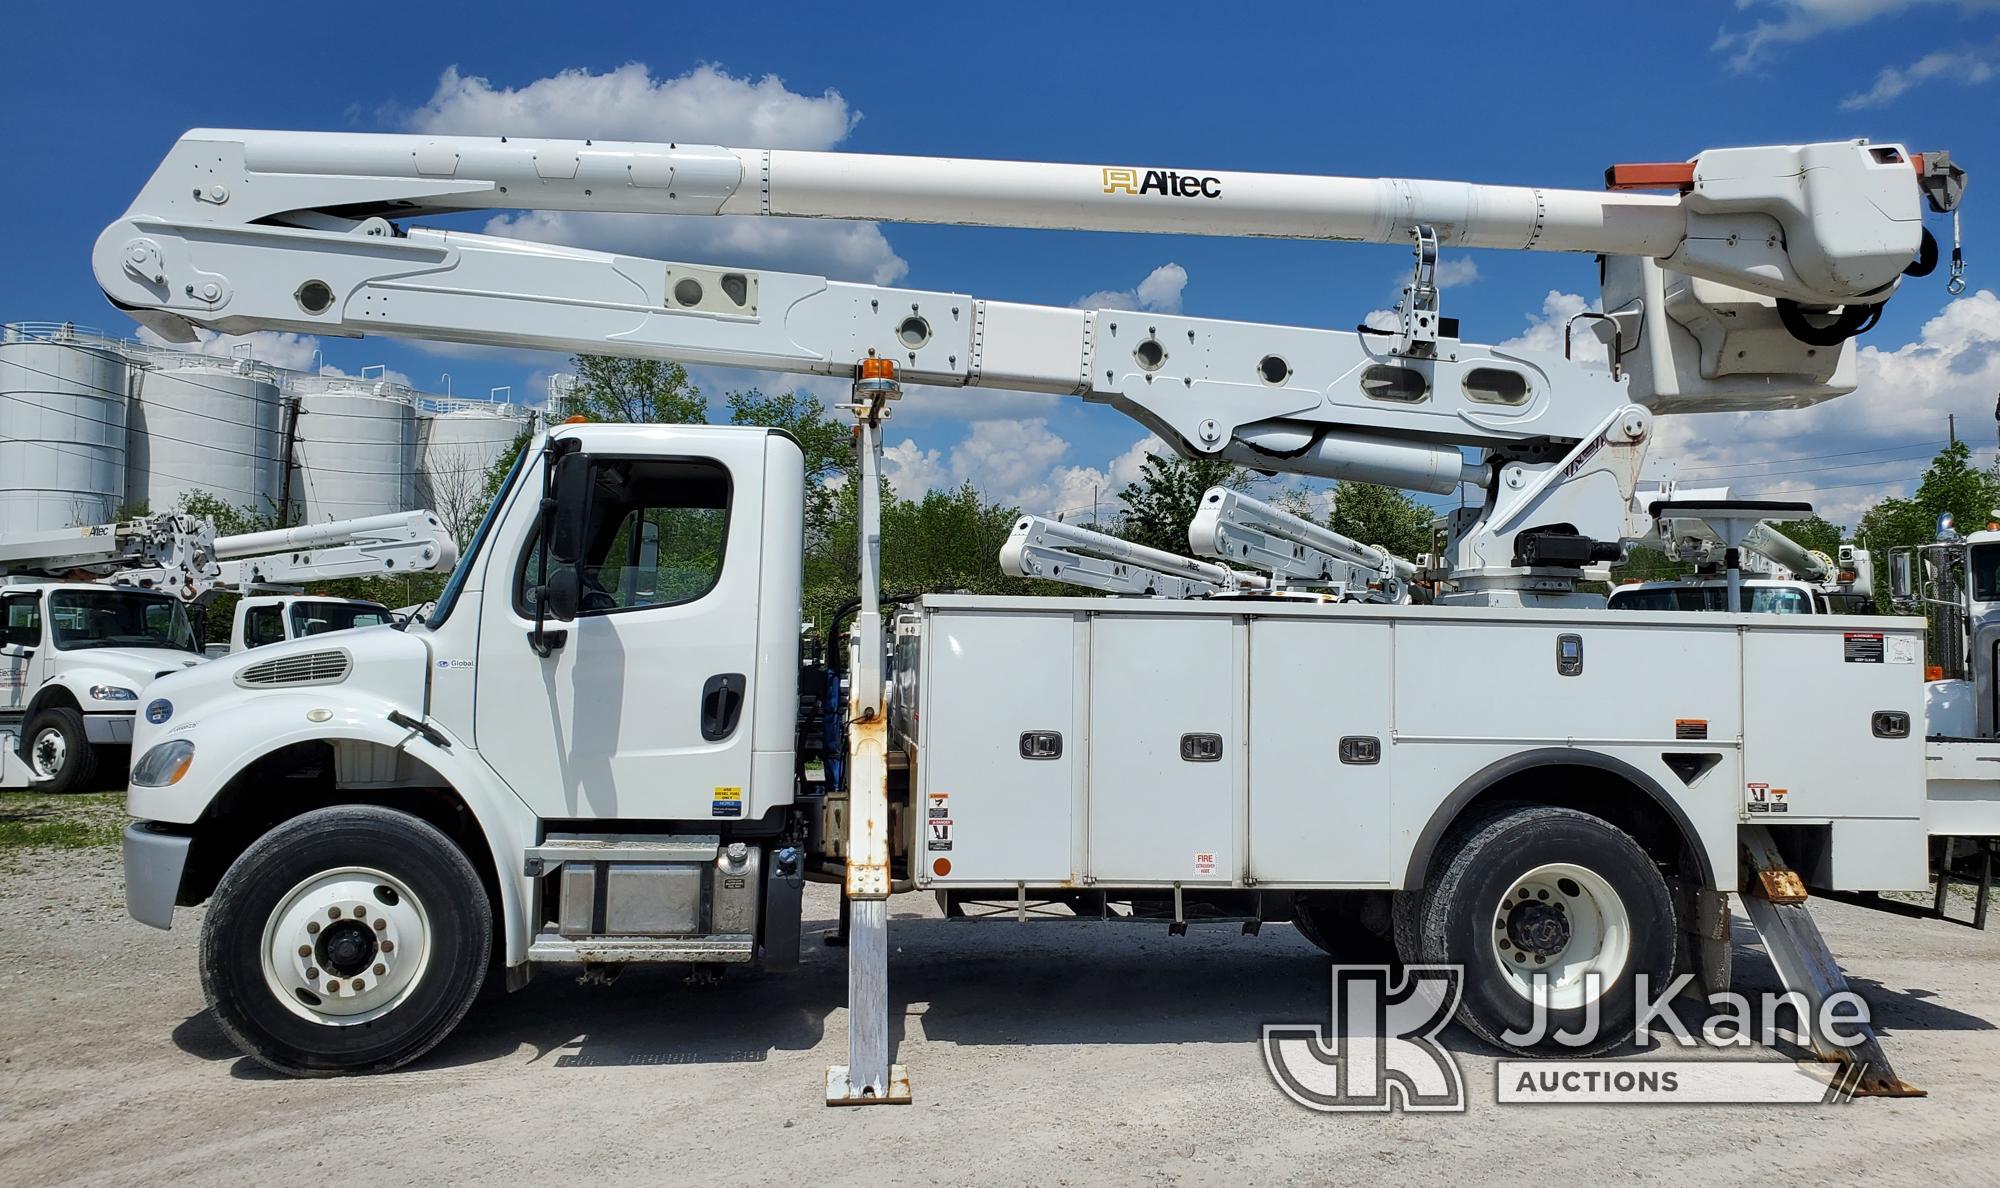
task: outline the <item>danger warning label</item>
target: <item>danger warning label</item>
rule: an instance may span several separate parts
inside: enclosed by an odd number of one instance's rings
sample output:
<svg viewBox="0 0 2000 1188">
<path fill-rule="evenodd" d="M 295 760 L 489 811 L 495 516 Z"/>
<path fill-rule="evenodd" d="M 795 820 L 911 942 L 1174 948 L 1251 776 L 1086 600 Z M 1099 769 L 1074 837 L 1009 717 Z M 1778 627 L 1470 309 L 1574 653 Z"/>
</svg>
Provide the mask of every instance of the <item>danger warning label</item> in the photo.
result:
<svg viewBox="0 0 2000 1188">
<path fill-rule="evenodd" d="M 1884 634 L 1877 632 L 1849 632 L 1844 634 L 1844 661 L 1848 663 L 1870 663 L 1879 664 L 1884 662 Z"/>
</svg>

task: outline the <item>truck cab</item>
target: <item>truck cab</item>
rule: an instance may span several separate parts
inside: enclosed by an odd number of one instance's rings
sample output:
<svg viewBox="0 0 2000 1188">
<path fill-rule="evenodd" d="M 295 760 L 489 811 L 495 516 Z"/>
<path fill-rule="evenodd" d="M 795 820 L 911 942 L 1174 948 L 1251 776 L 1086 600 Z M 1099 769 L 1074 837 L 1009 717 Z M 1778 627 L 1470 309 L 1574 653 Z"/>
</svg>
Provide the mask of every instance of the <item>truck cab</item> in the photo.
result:
<svg viewBox="0 0 2000 1188">
<path fill-rule="evenodd" d="M 233 614 L 231 637 L 226 652 L 237 652 L 329 632 L 393 624 L 395 615 L 382 604 L 367 600 L 313 595 L 287 595 L 246 596 L 239 600 Z"/>
<path fill-rule="evenodd" d="M 130 743 L 141 691 L 156 678 L 197 664 L 201 659 L 185 604 L 165 592 L 93 583 L 36 583 L 0 585 L 0 722 L 0 745 L 13 746 L 35 785 L 51 792 L 83 790 L 92 784 L 103 762 L 105 775 L 115 777 L 122 757 L 115 753 Z"/>
</svg>

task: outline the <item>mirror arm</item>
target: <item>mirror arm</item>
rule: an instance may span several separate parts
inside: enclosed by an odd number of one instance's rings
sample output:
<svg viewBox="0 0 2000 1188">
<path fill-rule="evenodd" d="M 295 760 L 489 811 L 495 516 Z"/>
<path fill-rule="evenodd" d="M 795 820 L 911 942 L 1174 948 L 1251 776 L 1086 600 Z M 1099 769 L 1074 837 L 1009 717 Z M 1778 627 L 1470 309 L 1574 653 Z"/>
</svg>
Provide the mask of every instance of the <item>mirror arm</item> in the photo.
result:
<svg viewBox="0 0 2000 1188">
<path fill-rule="evenodd" d="M 540 658 L 548 658 L 566 641 L 567 633 L 562 633 L 561 639 L 552 640 L 546 630 L 546 595 L 551 529 L 554 507 L 552 485 L 556 467 L 562 457 L 576 447 L 574 442 L 567 443 L 568 449 L 559 448 L 559 443 L 552 440 L 543 449 L 542 487 L 538 511 L 540 541 L 538 551 L 534 627 L 528 638 L 532 649 Z"/>
</svg>

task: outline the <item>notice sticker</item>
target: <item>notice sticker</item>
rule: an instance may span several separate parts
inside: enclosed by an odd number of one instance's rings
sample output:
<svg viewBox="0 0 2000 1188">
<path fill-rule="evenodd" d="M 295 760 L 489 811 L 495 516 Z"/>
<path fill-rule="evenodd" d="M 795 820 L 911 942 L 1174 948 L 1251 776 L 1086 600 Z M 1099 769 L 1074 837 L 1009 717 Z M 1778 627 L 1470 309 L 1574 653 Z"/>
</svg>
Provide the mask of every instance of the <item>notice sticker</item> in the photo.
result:
<svg viewBox="0 0 2000 1188">
<path fill-rule="evenodd" d="M 927 832 L 927 850 L 935 852 L 947 852 L 953 850 L 953 833 L 954 823 L 951 819 L 933 817 L 926 820 Z"/>
<path fill-rule="evenodd" d="M 741 817 L 743 810 L 743 796 L 741 787 L 714 787 L 712 799 L 712 815 L 718 817 Z"/>
<path fill-rule="evenodd" d="M 1196 876 L 1213 876 L 1217 866 L 1217 855 L 1213 852 L 1198 852 L 1193 855 L 1193 868 Z"/>
<path fill-rule="evenodd" d="M 1892 664 L 1915 664 L 1918 660 L 1918 641 L 1914 638 L 1906 636 L 1886 638 L 1885 647 L 1886 662 Z"/>
<path fill-rule="evenodd" d="M 1846 663 L 1883 663 L 1885 654 L 1884 635 L 1878 632 L 1849 632 L 1844 634 L 1844 653 L 1843 658 Z"/>
<path fill-rule="evenodd" d="M 935 792 L 927 794 L 927 819 L 951 818 L 948 793 Z"/>
</svg>

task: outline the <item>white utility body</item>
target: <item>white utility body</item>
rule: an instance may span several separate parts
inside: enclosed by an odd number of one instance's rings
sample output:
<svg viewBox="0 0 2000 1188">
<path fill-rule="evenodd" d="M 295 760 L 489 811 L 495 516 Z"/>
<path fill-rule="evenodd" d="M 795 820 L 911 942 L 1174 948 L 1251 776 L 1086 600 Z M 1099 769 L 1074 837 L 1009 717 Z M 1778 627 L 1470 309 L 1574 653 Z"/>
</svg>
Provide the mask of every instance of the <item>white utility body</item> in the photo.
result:
<svg viewBox="0 0 2000 1188">
<path fill-rule="evenodd" d="M 289 1073 L 378 1070 L 414 1060 L 455 1026 L 494 960 L 516 985 L 538 962 L 796 962 L 801 881 L 840 878 L 848 923 L 849 1063 L 828 1071 L 830 1103 L 908 1100 L 907 1074 L 889 1061 L 886 900 L 895 889 L 939 890 L 950 913 L 1189 922 L 1289 920 L 1336 954 L 1391 932 L 1404 959 L 1466 967 L 1460 1020 L 1490 1040 L 1546 1004 L 1557 1027 L 1596 1011 L 1617 1031 L 1635 978 L 1685 969 L 1728 985 L 1728 898 L 1738 891 L 1790 982 L 1816 1002 L 1845 985 L 1803 912 L 1803 888 L 1911 890 L 1927 883 L 1922 624 L 1914 619 L 1607 613 L 1578 583 L 1653 528 L 1636 488 L 1656 412 L 1796 408 L 1852 390 L 1854 336 L 1933 248 L 1921 209 L 1955 207 L 1962 177 L 1946 156 L 1860 142 L 1707 152 L 1682 166 L 1613 170 L 1611 192 L 504 138 L 202 131 L 187 134 L 95 250 L 97 277 L 112 300 L 169 338 L 208 329 L 400 335 L 853 377 L 859 596 L 800 664 L 803 458 L 782 432 L 668 425 L 560 425 L 524 452 L 431 614 L 404 630 L 289 642 L 163 678 L 146 692 L 165 709 L 137 728 L 125 858 L 132 915 L 164 928 L 177 905 L 205 901 L 206 986 L 225 1031 L 254 1057 Z M 894 611 L 878 587 L 880 431 L 903 382 L 1070 393 L 1126 411 L 1188 455 L 1444 493 L 1471 481 L 1485 497 L 1450 518 L 1436 606 L 1404 604 L 1411 567 L 1364 544 L 1238 507 L 1214 513 L 1190 545 L 1241 568 L 1126 550 L 1025 517 L 1006 556 L 1016 569 L 1082 556 L 1098 588 L 1163 593 L 1121 564 L 1218 588 L 1210 599 L 925 597 Z M 425 213 L 514 208 L 860 218 L 1411 243 L 1416 261 L 1395 329 L 1342 331 L 1043 306 L 623 256 L 409 225 Z M 1463 342 L 1435 282 L 1439 245 L 1603 253 L 1605 290 L 1574 357 Z M 1848 1052 L 1876 1091 L 1904 1090 L 1873 1040 Z M 1966 830 L 2000 833 L 2000 798 L 1978 796 L 1957 819 Z M 1295 580 L 1364 600 L 1291 596 Z"/>
<path fill-rule="evenodd" d="M 457 556 L 456 544 L 433 514 L 420 511 L 221 536 L 206 519 L 167 513 L 118 523 L 9 535 L 0 544 L 0 716 L 0 788 L 34 786 L 54 793 L 79 788 L 94 778 L 100 748 L 128 745 L 141 690 L 157 677 L 203 660 L 190 607 L 199 611 L 219 594 L 284 588 L 300 582 L 450 569 Z M 380 609 L 364 603 L 359 609 L 332 608 L 314 621 L 287 614 L 301 621 L 357 625 Z M 239 605 L 236 631 L 241 637 L 247 612 Z"/>
</svg>

